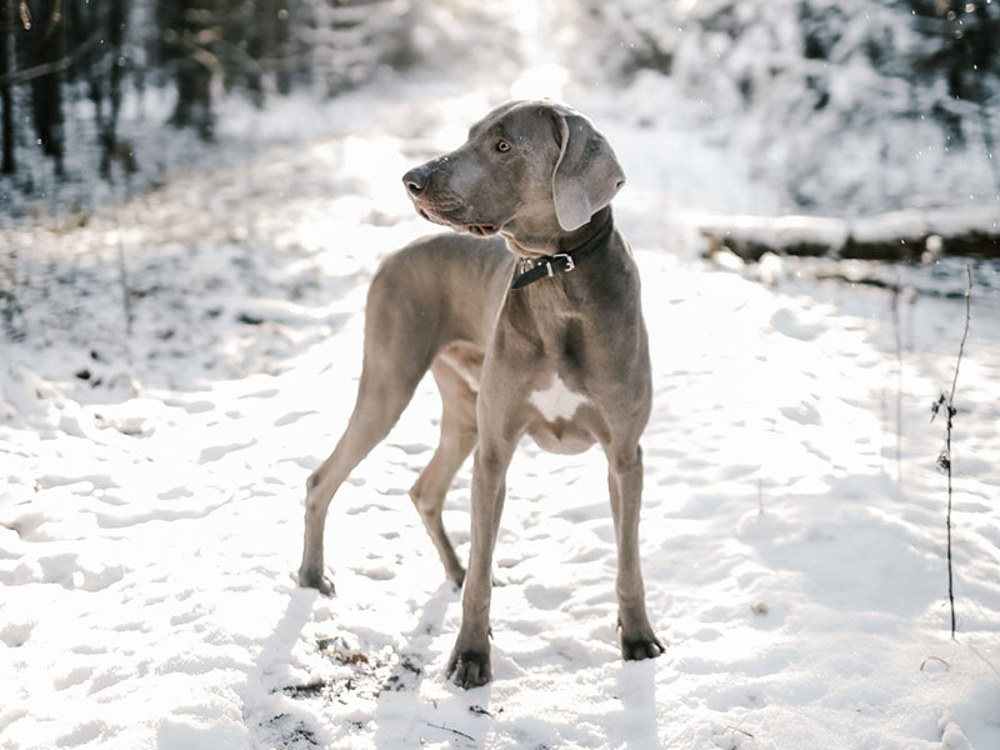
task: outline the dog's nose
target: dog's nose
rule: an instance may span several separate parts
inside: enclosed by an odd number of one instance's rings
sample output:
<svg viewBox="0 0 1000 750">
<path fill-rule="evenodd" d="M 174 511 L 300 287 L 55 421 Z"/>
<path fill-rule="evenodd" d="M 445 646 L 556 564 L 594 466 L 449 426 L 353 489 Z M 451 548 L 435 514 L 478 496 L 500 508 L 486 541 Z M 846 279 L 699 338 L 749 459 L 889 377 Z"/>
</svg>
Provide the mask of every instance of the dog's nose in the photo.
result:
<svg viewBox="0 0 1000 750">
<path fill-rule="evenodd" d="M 407 172 L 402 179 L 410 195 L 415 196 L 419 195 L 425 188 L 428 182 L 430 175 L 430 171 L 425 164 Z"/>
</svg>

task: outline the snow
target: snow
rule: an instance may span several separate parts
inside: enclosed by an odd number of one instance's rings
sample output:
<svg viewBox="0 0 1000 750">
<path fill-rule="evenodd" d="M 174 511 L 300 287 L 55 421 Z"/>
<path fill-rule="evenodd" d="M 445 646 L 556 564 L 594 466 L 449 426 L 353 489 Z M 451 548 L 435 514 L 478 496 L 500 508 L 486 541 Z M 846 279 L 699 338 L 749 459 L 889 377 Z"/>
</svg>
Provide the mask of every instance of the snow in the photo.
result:
<svg viewBox="0 0 1000 750">
<path fill-rule="evenodd" d="M 220 116 L 219 128 L 254 145 L 240 158 L 205 155 L 214 168 L 178 175 L 158 191 L 91 210 L 84 221 L 44 220 L 0 229 L 20 311 L 0 352 L 0 748 L 447 748 L 1000 748 L 1000 426 L 1000 301 L 995 266 L 978 263 L 969 337 L 958 380 L 953 441 L 956 640 L 950 639 L 945 554 L 946 479 L 934 469 L 945 432 L 928 407 L 951 383 L 965 316 L 964 298 L 921 293 L 944 265 L 880 268 L 918 291 L 905 296 L 870 286 L 818 280 L 811 262 L 770 262 L 765 285 L 748 269 L 699 260 L 695 217 L 772 210 L 781 201 L 733 152 L 690 127 L 690 108 L 670 84 L 643 75 L 627 90 L 585 89 L 550 60 L 473 88 L 448 77 L 391 77 L 323 106 L 295 99 L 251 122 L 237 104 Z M 380 258 L 431 227 L 414 216 L 398 180 L 405 168 L 462 141 L 468 125 L 514 91 L 531 96 L 548 87 L 592 116 L 618 149 L 630 181 L 615 202 L 617 219 L 637 250 L 654 363 L 655 408 L 643 442 L 646 462 L 641 541 L 649 613 L 668 651 L 657 660 L 623 664 L 616 645 L 615 552 L 604 459 L 597 450 L 573 457 L 548 455 L 525 441 L 508 473 L 508 498 L 497 549 L 492 621 L 494 682 L 469 692 L 453 687 L 443 673 L 460 621 L 460 594 L 449 582 L 406 492 L 434 451 L 440 407 L 432 381 L 426 378 L 400 424 L 339 490 L 326 528 L 326 549 L 337 597 L 297 588 L 305 479 L 331 449 L 347 421 L 359 372 L 365 288 Z M 464 466 L 446 504 L 445 521 L 461 558 L 468 554 L 469 465 Z"/>
</svg>

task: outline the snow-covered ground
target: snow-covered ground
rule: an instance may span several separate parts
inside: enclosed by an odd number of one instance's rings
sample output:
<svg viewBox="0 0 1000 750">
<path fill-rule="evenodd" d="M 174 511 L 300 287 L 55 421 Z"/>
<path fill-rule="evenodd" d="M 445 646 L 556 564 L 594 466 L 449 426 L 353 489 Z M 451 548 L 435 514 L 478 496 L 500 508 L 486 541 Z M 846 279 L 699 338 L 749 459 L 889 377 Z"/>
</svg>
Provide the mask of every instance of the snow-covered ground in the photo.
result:
<svg viewBox="0 0 1000 750">
<path fill-rule="evenodd" d="M 670 84 L 643 77 L 629 91 L 582 90 L 554 65 L 542 65 L 513 80 L 465 91 L 454 83 L 392 78 L 321 108 L 291 103 L 252 123 L 230 111 L 219 127 L 258 146 L 215 170 L 193 169 L 155 192 L 77 216 L 0 229 L 0 244 L 19 307 L 0 353 L 0 748 L 444 748 L 1000 748 L 1000 334 L 996 266 L 978 265 L 971 326 L 956 393 L 954 543 L 958 638 L 949 638 L 945 535 L 946 479 L 934 469 L 945 427 L 930 421 L 930 404 L 950 386 L 965 317 L 964 300 L 814 280 L 810 265 L 777 260 L 747 274 L 698 260 L 698 215 L 776 211 L 780 201 L 735 159 L 704 142 Z M 618 220 L 636 247 L 654 350 L 655 410 L 643 444 L 647 458 L 642 537 L 649 611 L 668 651 L 658 660 L 624 664 L 616 650 L 613 536 L 601 453 L 556 458 L 526 442 L 509 471 L 509 498 L 498 545 L 493 617 L 494 683 L 466 693 L 446 681 L 443 669 L 460 621 L 459 593 L 449 584 L 406 493 L 436 445 L 439 402 L 427 379 L 397 428 L 341 488 L 327 524 L 327 561 L 339 591 L 331 600 L 297 587 L 305 478 L 333 446 L 352 406 L 359 368 L 365 287 L 380 257 L 431 228 L 414 216 L 398 180 L 404 169 L 463 140 L 467 126 L 504 97 L 540 94 L 564 97 L 593 116 L 615 143 L 631 181 L 616 202 Z M 462 555 L 468 554 L 468 465 L 457 478 L 444 518 Z M 915 288 L 932 288 L 938 267 L 882 270 Z"/>
</svg>

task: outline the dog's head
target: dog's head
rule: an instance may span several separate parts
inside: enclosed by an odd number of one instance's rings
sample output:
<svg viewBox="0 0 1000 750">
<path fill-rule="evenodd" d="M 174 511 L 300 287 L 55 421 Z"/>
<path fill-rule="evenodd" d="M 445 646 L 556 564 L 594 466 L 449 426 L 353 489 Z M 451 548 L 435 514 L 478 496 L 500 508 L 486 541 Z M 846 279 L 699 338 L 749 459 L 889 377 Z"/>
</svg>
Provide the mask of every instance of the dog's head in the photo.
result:
<svg viewBox="0 0 1000 750">
<path fill-rule="evenodd" d="M 565 105 L 547 101 L 516 101 L 500 106 L 470 128 L 468 141 L 456 150 L 408 171 L 402 180 L 418 212 L 427 219 L 484 237 L 500 231 L 522 249 L 542 251 L 557 243 L 559 238 L 587 224 L 595 213 L 610 203 L 626 179 L 610 143 L 588 118 Z"/>
</svg>

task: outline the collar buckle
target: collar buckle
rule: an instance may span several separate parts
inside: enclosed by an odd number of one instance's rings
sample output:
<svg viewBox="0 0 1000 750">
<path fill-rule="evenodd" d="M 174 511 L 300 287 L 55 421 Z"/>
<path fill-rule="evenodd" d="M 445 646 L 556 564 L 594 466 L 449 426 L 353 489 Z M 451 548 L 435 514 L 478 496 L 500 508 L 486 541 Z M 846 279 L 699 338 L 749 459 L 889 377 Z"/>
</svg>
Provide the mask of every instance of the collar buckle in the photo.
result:
<svg viewBox="0 0 1000 750">
<path fill-rule="evenodd" d="M 554 275 L 553 266 L 553 262 L 557 259 L 563 259 L 566 265 L 562 272 L 569 272 L 575 269 L 576 265 L 572 256 L 566 253 L 558 253 L 551 256 L 547 262 L 548 268 L 548 275 L 550 276 Z"/>
<path fill-rule="evenodd" d="M 519 289 L 541 279 L 572 271 L 577 268 L 579 262 L 583 260 L 597 248 L 602 246 L 607 241 L 613 230 L 613 220 L 609 210 L 608 216 L 603 225 L 595 234 L 580 246 L 569 252 L 562 252 L 536 258 L 524 258 L 520 260 L 520 274 L 515 276 L 511 283 L 511 289 Z"/>
</svg>

